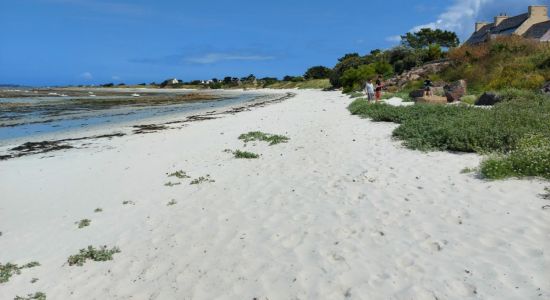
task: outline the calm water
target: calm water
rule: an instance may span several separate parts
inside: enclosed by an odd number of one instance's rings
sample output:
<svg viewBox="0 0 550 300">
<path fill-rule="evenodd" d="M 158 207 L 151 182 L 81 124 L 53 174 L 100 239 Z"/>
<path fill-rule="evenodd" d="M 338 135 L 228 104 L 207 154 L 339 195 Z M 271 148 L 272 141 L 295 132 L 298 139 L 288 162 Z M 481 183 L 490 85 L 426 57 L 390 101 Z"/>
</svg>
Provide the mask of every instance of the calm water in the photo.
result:
<svg viewBox="0 0 550 300">
<path fill-rule="evenodd" d="M 9 108 L 1 108 L 0 113 L 0 142 L 11 139 L 55 132 L 73 130 L 112 123 L 121 123 L 142 120 L 155 117 L 172 115 L 213 108 L 218 108 L 252 101 L 266 95 L 256 94 L 233 94 L 221 94 L 224 98 L 219 100 L 172 104 L 159 106 L 129 106 L 95 109 L 89 106 L 66 109 L 68 103 L 75 100 L 69 97 L 14 98 L 8 98 L 0 99 L 0 103 L 28 103 L 33 105 L 27 107 Z M 110 97 L 101 97 L 102 100 Z"/>
</svg>

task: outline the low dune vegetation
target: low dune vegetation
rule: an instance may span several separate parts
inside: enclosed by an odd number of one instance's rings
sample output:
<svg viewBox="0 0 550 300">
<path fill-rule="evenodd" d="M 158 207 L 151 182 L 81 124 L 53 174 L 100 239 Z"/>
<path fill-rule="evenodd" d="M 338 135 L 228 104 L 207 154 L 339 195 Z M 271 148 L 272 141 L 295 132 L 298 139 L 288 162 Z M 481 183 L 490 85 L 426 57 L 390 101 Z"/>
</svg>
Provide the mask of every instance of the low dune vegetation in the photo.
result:
<svg viewBox="0 0 550 300">
<path fill-rule="evenodd" d="M 550 96 L 537 92 L 524 90 L 510 89 L 499 92 L 501 102 L 489 109 L 463 105 L 444 106 L 419 104 L 406 107 L 396 107 L 384 104 L 372 105 L 363 100 L 356 100 L 348 107 L 352 114 L 372 119 L 377 122 L 393 122 L 401 125 L 393 131 L 393 136 L 402 141 L 407 148 L 425 151 L 440 150 L 444 151 L 473 152 L 489 156 L 481 165 L 480 172 L 486 178 L 495 179 L 534 176 L 550 179 Z"/>
<path fill-rule="evenodd" d="M 103 246 L 96 248 L 92 246 L 86 247 L 88 248 L 80 249 L 79 253 L 71 256 L 66 260 L 70 266 L 76 265 L 77 266 L 83 266 L 87 260 L 98 261 L 108 261 L 113 259 L 113 255 L 120 252 L 120 248 L 114 247 L 108 250 L 107 246 Z"/>
<path fill-rule="evenodd" d="M 448 58 L 452 61 L 452 65 L 439 74 L 435 74 L 434 79 L 440 79 L 448 82 L 463 79 L 467 81 L 471 91 L 482 93 L 486 91 L 499 90 L 510 88 L 536 90 L 540 89 L 545 82 L 550 80 L 550 45 L 516 36 L 502 37 L 480 45 L 472 46 L 465 45 L 449 51 Z"/>
<path fill-rule="evenodd" d="M 12 263 L 8 263 L 4 264 L 0 263 L 0 284 L 3 283 L 8 282 L 10 278 L 14 275 L 19 275 L 23 269 L 26 269 L 36 267 L 41 265 L 37 262 L 34 261 L 21 266 Z"/>
</svg>

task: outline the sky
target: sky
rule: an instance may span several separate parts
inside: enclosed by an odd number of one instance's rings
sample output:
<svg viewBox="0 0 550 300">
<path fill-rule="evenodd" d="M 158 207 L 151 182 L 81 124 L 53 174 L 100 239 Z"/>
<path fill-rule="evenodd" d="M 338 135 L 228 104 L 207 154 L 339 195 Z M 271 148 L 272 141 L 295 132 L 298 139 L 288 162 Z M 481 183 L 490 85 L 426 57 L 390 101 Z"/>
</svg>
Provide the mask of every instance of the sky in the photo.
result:
<svg viewBox="0 0 550 300">
<path fill-rule="evenodd" d="M 37 86 L 118 83 L 135 84 L 145 82 L 160 82 L 168 78 L 176 78 L 184 80 L 222 78 L 226 76 L 241 77 L 251 74 L 261 77 L 279 77 L 303 74 L 308 67 L 319 65 L 333 67 L 339 57 L 354 52 L 365 54 L 374 49 L 387 49 L 399 44 L 399 35 L 424 27 L 437 28 L 455 31 L 463 41 L 472 33 L 475 20 L 492 20 L 495 15 L 505 12 L 511 15 L 527 12 L 527 5 L 538 4 L 550 5 L 550 0 L 386 0 L 382 1 L 358 0 L 316 0 L 304 1 L 290 0 L 268 1 L 235 0 L 231 1 L 139 0 L 0 0 L 0 84 L 16 84 Z"/>
</svg>

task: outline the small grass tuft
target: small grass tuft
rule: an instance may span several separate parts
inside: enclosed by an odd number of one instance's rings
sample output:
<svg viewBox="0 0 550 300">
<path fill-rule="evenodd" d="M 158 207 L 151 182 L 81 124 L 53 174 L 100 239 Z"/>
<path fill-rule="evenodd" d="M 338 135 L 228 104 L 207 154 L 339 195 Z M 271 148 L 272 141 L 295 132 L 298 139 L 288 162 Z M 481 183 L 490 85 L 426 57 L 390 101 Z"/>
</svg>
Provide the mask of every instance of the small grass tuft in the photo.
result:
<svg viewBox="0 0 550 300">
<path fill-rule="evenodd" d="M 33 294 L 28 294 L 26 297 L 18 296 L 15 297 L 14 300 L 46 300 L 46 294 L 42 292 L 37 292 Z"/>
<path fill-rule="evenodd" d="M 190 178 L 185 171 L 180 170 L 169 174 L 168 173 L 168 177 L 175 177 L 179 179 L 185 179 Z"/>
<path fill-rule="evenodd" d="M 181 185 L 181 184 L 180 182 L 176 182 L 174 183 L 170 181 L 171 182 L 168 182 L 164 184 L 165 186 L 170 187 Z"/>
<path fill-rule="evenodd" d="M 13 275 L 17 275 L 21 274 L 21 270 L 36 267 L 41 265 L 37 262 L 35 261 L 26 264 L 22 266 L 19 266 L 16 264 L 9 263 L 5 264 L 1 264 L 0 262 L 0 283 L 4 283 L 8 281 Z"/>
<path fill-rule="evenodd" d="M 101 208 L 97 208 L 93 211 L 96 213 L 103 212 L 103 209 Z"/>
<path fill-rule="evenodd" d="M 32 278 L 30 282 L 31 283 L 33 284 L 37 282 L 38 281 L 40 280 L 37 278 Z"/>
<path fill-rule="evenodd" d="M 260 157 L 261 156 L 255 153 L 244 151 L 238 150 L 234 152 L 234 157 L 238 159 L 256 159 Z"/>
<path fill-rule="evenodd" d="M 120 252 L 119 248 L 115 247 L 111 249 L 107 249 L 107 246 L 102 246 L 97 249 L 92 246 L 88 246 L 88 248 L 80 249 L 79 253 L 75 255 L 70 256 L 68 259 L 68 264 L 71 266 L 75 265 L 79 266 L 83 266 L 84 263 L 89 259 L 95 261 L 108 261 L 113 259 L 113 255 Z"/>
<path fill-rule="evenodd" d="M 88 226 L 91 224 L 91 220 L 87 219 L 83 219 L 79 221 L 74 224 L 78 224 L 78 228 L 80 229 Z"/>
<path fill-rule="evenodd" d="M 286 143 L 291 139 L 287 137 L 282 135 L 280 135 L 270 134 L 258 131 L 252 131 L 254 132 L 249 132 L 245 134 L 240 134 L 239 139 L 244 141 L 246 143 L 253 141 L 261 141 L 268 142 L 270 146 L 282 143 Z"/>
<path fill-rule="evenodd" d="M 135 205 L 135 202 L 134 201 L 126 200 L 127 201 L 123 201 L 122 204 L 125 205 Z"/>
<path fill-rule="evenodd" d="M 195 179 L 190 182 L 190 185 L 194 185 L 204 183 L 212 183 L 216 181 L 212 179 L 211 179 L 210 175 L 207 174 L 206 176 L 200 176 L 200 177 Z"/>
<path fill-rule="evenodd" d="M 177 204 L 177 201 L 173 199 L 171 201 L 167 203 L 167 206 L 172 206 Z"/>
</svg>

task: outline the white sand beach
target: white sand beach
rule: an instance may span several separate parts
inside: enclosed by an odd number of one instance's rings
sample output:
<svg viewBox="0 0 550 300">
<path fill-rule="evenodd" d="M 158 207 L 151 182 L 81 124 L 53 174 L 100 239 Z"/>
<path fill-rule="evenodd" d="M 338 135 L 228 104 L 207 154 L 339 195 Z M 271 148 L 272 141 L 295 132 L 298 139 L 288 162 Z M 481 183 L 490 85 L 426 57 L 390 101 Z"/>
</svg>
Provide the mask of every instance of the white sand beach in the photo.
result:
<svg viewBox="0 0 550 300">
<path fill-rule="evenodd" d="M 430 153 L 408 150 L 390 136 L 396 124 L 376 123 L 350 115 L 346 107 L 352 100 L 338 92 L 291 90 L 296 96 L 286 101 L 151 133 L 87 141 L 84 147 L 16 158 L 0 162 L 0 263 L 24 264 L 36 260 L 41 266 L 22 270 L 0 286 L 0 299 L 11 299 L 40 291 L 52 299 L 434 299 L 550 299 L 550 211 L 541 208 L 550 203 L 539 196 L 550 183 L 539 180 L 486 181 L 460 171 L 467 167 L 477 167 L 481 157 L 474 154 Z M 87 261 L 83 266 L 69 266 L 66 259 L 89 245 L 121 248 L 112 261 L 102 262 Z M 271 146 L 258 141 L 245 144 L 237 138 L 250 130 L 289 136 L 290 142 Z M 236 159 L 224 149 L 251 151 L 262 155 L 259 159 Z M 166 174 L 184 170 L 192 178 L 178 179 Z M 191 180 L 208 175 L 214 181 L 191 185 Z M 83 219 L 92 220 L 88 227 L 80 228 L 74 223 Z M 165 186 L 168 181 L 179 185 Z"/>
</svg>

